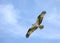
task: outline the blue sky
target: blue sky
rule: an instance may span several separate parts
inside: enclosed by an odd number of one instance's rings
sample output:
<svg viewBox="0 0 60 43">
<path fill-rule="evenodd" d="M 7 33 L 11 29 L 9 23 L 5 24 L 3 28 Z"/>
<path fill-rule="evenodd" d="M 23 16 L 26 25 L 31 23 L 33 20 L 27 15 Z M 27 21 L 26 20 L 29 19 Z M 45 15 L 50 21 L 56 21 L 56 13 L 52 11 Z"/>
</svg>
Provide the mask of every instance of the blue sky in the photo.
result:
<svg viewBox="0 0 60 43">
<path fill-rule="evenodd" d="M 60 0 L 0 0 L 0 43 L 60 43 Z M 36 20 L 38 15 L 43 11 L 45 10 L 47 12 L 43 20 L 42 24 L 44 25 L 44 29 L 42 30 L 38 29 L 33 33 L 31 35 L 28 39 L 25 37 L 25 33 L 26 34 L 28 30 Z"/>
</svg>

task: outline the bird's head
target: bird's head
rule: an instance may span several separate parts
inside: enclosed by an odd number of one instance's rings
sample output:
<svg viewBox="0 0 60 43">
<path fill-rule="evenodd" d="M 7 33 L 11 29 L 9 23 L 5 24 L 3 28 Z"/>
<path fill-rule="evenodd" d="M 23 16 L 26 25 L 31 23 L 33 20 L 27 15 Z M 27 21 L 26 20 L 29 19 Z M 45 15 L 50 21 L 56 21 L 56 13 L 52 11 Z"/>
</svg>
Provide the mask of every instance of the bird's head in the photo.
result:
<svg viewBox="0 0 60 43">
<path fill-rule="evenodd" d="M 39 28 L 42 29 L 44 28 L 44 25 L 39 25 Z"/>
</svg>

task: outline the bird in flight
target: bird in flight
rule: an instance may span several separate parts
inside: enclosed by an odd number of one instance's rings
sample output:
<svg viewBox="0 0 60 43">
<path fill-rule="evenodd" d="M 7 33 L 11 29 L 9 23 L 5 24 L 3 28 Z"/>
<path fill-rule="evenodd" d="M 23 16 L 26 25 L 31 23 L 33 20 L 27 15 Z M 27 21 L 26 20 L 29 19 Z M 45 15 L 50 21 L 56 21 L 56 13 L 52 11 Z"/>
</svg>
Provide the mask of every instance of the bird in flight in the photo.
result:
<svg viewBox="0 0 60 43">
<path fill-rule="evenodd" d="M 44 15 L 45 17 L 46 11 L 42 11 L 40 15 L 37 17 L 37 21 L 33 24 L 31 28 L 30 27 L 26 34 L 26 38 L 28 38 L 31 34 L 32 33 L 38 28 L 43 29 L 45 27 L 41 24 L 42 22 Z"/>
</svg>

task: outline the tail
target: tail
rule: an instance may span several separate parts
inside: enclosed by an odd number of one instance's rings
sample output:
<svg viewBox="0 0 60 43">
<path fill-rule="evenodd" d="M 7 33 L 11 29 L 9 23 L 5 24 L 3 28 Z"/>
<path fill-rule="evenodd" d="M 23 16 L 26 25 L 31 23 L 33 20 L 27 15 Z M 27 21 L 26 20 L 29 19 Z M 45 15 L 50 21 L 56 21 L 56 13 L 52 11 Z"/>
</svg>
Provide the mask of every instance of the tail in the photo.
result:
<svg viewBox="0 0 60 43">
<path fill-rule="evenodd" d="M 41 29 L 43 29 L 45 27 L 42 25 L 37 26 Z"/>
</svg>

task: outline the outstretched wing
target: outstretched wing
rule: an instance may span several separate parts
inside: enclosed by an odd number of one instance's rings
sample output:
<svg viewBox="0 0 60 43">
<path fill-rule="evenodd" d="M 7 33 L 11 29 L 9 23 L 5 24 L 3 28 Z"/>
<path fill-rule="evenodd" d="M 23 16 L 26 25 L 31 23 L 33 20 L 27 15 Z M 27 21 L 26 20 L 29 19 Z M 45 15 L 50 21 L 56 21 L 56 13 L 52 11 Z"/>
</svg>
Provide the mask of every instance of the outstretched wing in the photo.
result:
<svg viewBox="0 0 60 43">
<path fill-rule="evenodd" d="M 26 38 L 28 38 L 32 32 L 33 32 L 39 27 L 35 26 L 32 26 L 28 31 L 26 35 Z"/>
<path fill-rule="evenodd" d="M 37 22 L 38 24 L 39 26 L 42 22 L 43 18 L 46 13 L 46 11 L 42 11 L 42 13 L 38 16 L 36 24 Z"/>
</svg>

